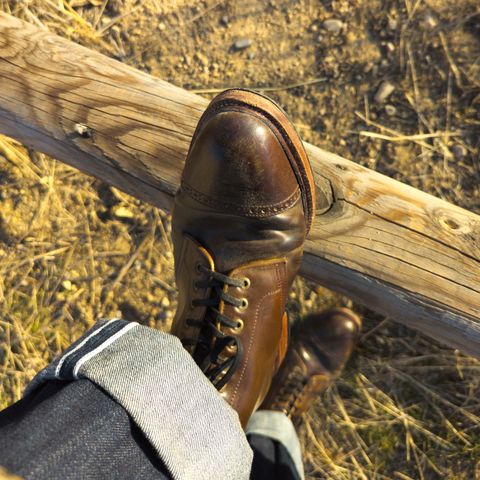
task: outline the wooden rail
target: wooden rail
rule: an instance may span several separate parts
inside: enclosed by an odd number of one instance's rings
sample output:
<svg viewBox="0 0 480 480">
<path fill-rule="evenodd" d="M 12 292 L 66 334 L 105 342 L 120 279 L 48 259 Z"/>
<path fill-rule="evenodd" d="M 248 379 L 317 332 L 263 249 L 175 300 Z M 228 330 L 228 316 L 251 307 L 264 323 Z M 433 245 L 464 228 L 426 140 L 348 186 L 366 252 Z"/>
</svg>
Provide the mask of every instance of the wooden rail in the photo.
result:
<svg viewBox="0 0 480 480">
<path fill-rule="evenodd" d="M 355 300 L 465 352 L 480 357 L 480 217 L 474 214 L 311 145 L 306 144 L 314 169 L 318 193 L 316 223 L 307 241 L 302 274 Z M 208 102 L 202 98 L 7 15 L 0 13 L 0 132 L 14 138 L 163 209 L 169 209 L 178 184 L 183 163 L 196 123 Z"/>
</svg>

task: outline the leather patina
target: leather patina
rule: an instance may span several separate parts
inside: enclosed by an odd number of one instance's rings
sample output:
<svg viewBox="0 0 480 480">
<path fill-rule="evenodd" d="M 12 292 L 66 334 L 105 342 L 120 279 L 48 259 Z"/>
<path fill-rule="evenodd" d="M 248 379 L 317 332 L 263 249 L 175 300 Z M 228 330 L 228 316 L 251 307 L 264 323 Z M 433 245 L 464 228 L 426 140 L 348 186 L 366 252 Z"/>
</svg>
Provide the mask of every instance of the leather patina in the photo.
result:
<svg viewBox="0 0 480 480">
<path fill-rule="evenodd" d="M 302 414 L 309 409 L 314 400 L 318 398 L 341 372 L 352 353 L 357 343 L 361 326 L 361 319 L 350 310 L 345 308 L 337 308 L 318 314 L 313 314 L 308 316 L 296 326 L 287 354 L 283 363 L 273 380 L 269 391 L 260 409 L 282 411 L 296 424 L 300 423 Z"/>
<path fill-rule="evenodd" d="M 314 195 L 314 183 L 305 180 L 311 173 L 308 160 L 298 137 L 290 138 L 280 126 L 289 122 L 282 112 L 257 94 L 243 91 L 228 91 L 212 102 L 200 121 L 192 141 L 184 169 L 180 188 L 175 198 L 172 225 L 176 280 L 179 291 L 178 308 L 170 331 L 181 339 L 199 365 L 204 364 L 209 350 L 215 348 L 215 337 L 204 343 L 212 327 L 208 325 L 203 328 L 189 326 L 189 319 L 201 321 L 209 309 L 193 300 L 209 301 L 216 293 L 211 288 L 199 288 L 202 266 L 236 280 L 240 286 L 224 284 L 223 295 L 241 300 L 241 307 L 219 299 L 216 309 L 235 323 L 235 327 L 216 326 L 222 333 L 238 340 L 243 348 L 239 353 L 236 347 L 228 346 L 221 353 L 222 361 L 241 353 L 232 376 L 219 392 L 237 411 L 243 426 L 263 400 L 270 386 L 271 380 L 286 351 L 288 328 L 285 306 L 292 283 L 300 265 L 307 228 L 312 223 L 313 209 L 305 217 L 305 206 L 310 204 Z M 257 100 L 269 110 L 263 113 L 253 106 Z"/>
</svg>

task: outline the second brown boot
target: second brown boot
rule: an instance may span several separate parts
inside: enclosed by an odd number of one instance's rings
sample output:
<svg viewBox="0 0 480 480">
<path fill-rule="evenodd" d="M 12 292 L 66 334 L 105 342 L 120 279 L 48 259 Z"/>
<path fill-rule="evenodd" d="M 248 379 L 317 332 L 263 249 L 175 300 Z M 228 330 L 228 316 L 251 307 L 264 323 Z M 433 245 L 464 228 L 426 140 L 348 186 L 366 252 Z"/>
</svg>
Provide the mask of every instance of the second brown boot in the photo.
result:
<svg viewBox="0 0 480 480">
<path fill-rule="evenodd" d="M 266 395 L 272 376 L 286 346 L 288 325 L 284 308 L 291 285 L 300 265 L 305 237 L 313 221 L 315 206 L 313 175 L 301 141 L 283 111 L 270 100 L 258 94 L 242 90 L 228 90 L 215 98 L 204 113 L 193 137 L 173 211 L 173 237 L 176 281 L 179 292 L 178 307 L 171 332 L 179 337 L 203 371 L 237 412 L 243 425 Z"/>
<path fill-rule="evenodd" d="M 340 373 L 350 356 L 357 342 L 361 326 L 361 320 L 354 312 L 345 308 L 336 308 L 321 313 L 307 316 L 295 329 L 290 347 L 283 363 L 273 380 L 271 387 L 260 409 L 283 411 L 297 426 L 301 420 L 301 415 L 309 409 L 313 401 L 322 393 Z"/>
</svg>

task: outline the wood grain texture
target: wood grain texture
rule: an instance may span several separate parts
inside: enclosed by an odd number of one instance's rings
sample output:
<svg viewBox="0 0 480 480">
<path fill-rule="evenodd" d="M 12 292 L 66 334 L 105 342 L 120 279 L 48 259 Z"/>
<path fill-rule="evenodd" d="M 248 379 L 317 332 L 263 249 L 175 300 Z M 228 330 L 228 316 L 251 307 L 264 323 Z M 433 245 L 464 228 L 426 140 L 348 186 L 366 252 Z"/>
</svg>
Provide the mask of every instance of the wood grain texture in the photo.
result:
<svg viewBox="0 0 480 480">
<path fill-rule="evenodd" d="M 306 276 L 467 353 L 480 357 L 480 217 L 474 214 L 306 143 L 315 175 L 318 192 L 316 223 L 307 241 L 302 273 Z M 208 104 L 207 100 L 39 29 L 5 14 L 0 14 L 0 132 L 48 154 L 163 209 L 169 209 L 177 187 L 190 140 L 199 117 Z"/>
</svg>

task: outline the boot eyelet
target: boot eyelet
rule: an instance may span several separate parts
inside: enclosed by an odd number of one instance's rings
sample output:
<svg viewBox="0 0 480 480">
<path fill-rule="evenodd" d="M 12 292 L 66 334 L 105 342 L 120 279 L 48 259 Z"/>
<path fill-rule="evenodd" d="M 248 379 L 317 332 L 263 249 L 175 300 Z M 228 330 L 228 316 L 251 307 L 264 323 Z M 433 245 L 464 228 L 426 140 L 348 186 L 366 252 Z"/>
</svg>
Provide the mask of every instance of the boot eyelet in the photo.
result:
<svg viewBox="0 0 480 480">
<path fill-rule="evenodd" d="M 238 334 L 242 332 L 244 328 L 244 322 L 242 319 L 238 318 L 236 319 L 237 325 L 237 326 L 233 328 L 233 329 L 237 335 Z"/>
<path fill-rule="evenodd" d="M 192 281 L 192 287 L 194 291 L 198 291 L 199 289 L 197 285 L 197 281 L 193 280 L 195 281 Z"/>
<path fill-rule="evenodd" d="M 242 311 L 246 310 L 247 309 L 249 304 L 247 299 L 246 298 L 242 298 L 241 301 L 242 302 L 240 306 L 238 307 L 237 308 Z"/>
<path fill-rule="evenodd" d="M 251 280 L 247 277 L 246 276 L 243 280 L 244 283 L 242 288 L 245 289 L 246 289 L 250 288 L 251 284 Z"/>
<path fill-rule="evenodd" d="M 195 269 L 196 273 L 200 275 L 202 273 L 200 269 L 201 265 L 200 261 L 199 263 L 198 261 L 195 265 Z"/>
</svg>

